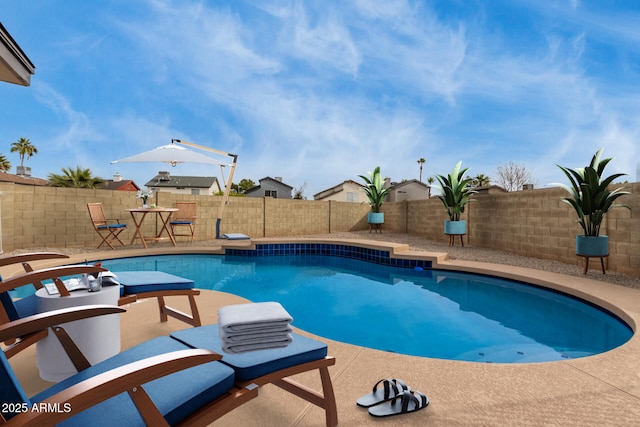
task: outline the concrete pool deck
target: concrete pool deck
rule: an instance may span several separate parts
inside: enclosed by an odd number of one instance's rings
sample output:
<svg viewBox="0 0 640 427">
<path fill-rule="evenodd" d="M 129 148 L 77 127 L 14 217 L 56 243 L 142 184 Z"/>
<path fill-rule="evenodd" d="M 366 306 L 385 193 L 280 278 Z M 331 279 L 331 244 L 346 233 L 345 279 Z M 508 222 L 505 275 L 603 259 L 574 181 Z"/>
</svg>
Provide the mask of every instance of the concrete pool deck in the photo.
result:
<svg viewBox="0 0 640 427">
<path fill-rule="evenodd" d="M 522 364 L 492 364 L 452 361 L 399 355 L 318 338 L 328 343 L 330 354 L 336 357 L 336 365 L 330 368 L 337 400 L 339 421 L 342 426 L 398 426 L 465 426 L 474 425 L 491 426 L 518 425 L 632 426 L 640 424 L 640 339 L 635 335 L 627 343 L 609 352 L 594 356 L 557 362 Z M 595 280 L 598 276 L 592 273 L 587 276 L 559 274 L 551 271 L 501 264 L 447 258 L 446 254 L 409 250 L 406 244 L 375 242 L 367 240 L 359 243 L 366 246 L 384 246 L 400 257 L 429 257 L 437 261 L 437 267 L 493 274 L 524 280 L 568 292 L 604 306 L 625 320 L 636 331 L 640 316 L 640 290 Z M 272 386 L 260 389 L 260 396 L 216 422 L 216 426 L 260 425 L 269 426 L 324 426 L 324 416 L 321 410 Z M 383 419 L 370 417 L 366 410 L 355 405 L 355 400 L 382 378 L 401 378 L 413 388 L 424 392 L 431 400 L 429 407 L 416 413 Z M 184 328 L 184 324 L 172 319 L 162 325 L 158 320 L 156 304 L 151 300 L 143 300 L 127 307 L 121 321 L 122 345 L 124 349 L 153 337 Z M 96 259 L 164 253 L 217 252 L 213 246 L 165 247 L 149 250 L 131 249 L 98 253 L 72 255 L 72 262 Z M 35 347 L 11 360 L 29 396 L 47 386 L 38 376 L 35 366 Z M 214 291 L 203 291 L 197 301 L 204 324 L 216 323 L 218 307 L 243 301 L 240 297 Z M 319 383 L 316 373 L 297 377 L 300 382 L 316 388 Z M 256 243 L 270 241 L 296 241 L 295 239 L 255 239 Z M 185 301 L 178 300 L 170 304 L 180 307 Z M 225 244 L 244 245 L 248 243 L 230 242 Z"/>
</svg>

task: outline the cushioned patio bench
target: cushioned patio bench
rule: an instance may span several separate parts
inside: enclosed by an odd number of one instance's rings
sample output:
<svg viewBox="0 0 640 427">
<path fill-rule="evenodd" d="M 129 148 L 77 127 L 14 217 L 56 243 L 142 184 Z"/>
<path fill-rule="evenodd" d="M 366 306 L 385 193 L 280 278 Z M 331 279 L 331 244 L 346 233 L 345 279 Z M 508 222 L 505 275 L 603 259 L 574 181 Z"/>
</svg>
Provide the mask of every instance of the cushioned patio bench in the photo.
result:
<svg viewBox="0 0 640 427">
<path fill-rule="evenodd" d="M 235 382 L 238 387 L 245 387 L 249 384 L 255 384 L 261 386 L 271 383 L 325 410 L 326 426 L 331 427 L 338 425 L 336 402 L 328 367 L 335 364 L 335 358 L 328 355 L 328 349 L 327 344 L 293 333 L 293 342 L 286 347 L 242 353 L 232 354 L 223 353 L 218 333 L 218 325 L 209 325 L 173 332 L 171 337 L 191 347 L 211 350 L 222 355 L 221 362 L 234 369 L 235 375 Z M 286 377 L 318 369 L 322 387 L 322 394 Z"/>
<path fill-rule="evenodd" d="M 194 288 L 195 284 L 194 281 L 174 275 L 159 271 L 125 271 L 123 272 L 114 272 L 123 290 L 119 305 L 123 305 L 134 301 L 138 299 L 149 298 L 157 298 L 160 317 L 160 322 L 166 322 L 170 316 L 193 326 L 200 326 L 201 322 L 195 298 L 201 292 Z M 172 296 L 187 296 L 192 314 L 188 314 L 174 308 L 166 305 L 165 297 Z"/>
</svg>

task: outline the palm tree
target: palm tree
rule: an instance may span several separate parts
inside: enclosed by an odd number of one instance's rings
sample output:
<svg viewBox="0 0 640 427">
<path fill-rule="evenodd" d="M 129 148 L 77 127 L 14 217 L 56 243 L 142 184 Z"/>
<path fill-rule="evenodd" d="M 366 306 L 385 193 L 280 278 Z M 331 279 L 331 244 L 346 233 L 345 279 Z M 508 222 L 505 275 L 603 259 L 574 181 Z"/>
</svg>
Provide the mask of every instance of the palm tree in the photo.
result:
<svg viewBox="0 0 640 427">
<path fill-rule="evenodd" d="M 420 179 L 419 177 L 420 182 L 422 182 L 422 178 L 423 164 L 427 161 L 423 158 L 421 158 L 416 161 L 419 163 L 420 167 Z"/>
<path fill-rule="evenodd" d="M 5 155 L 1 154 L 0 155 L 0 171 L 2 172 L 6 172 L 10 171 L 11 167 L 11 163 L 10 162 Z"/>
<path fill-rule="evenodd" d="M 17 141 L 12 143 L 10 150 L 10 152 L 16 152 L 20 155 L 21 163 L 21 167 L 24 168 L 24 160 L 25 154 L 29 158 L 38 152 L 37 148 L 31 143 L 29 139 L 22 137 Z"/>
<path fill-rule="evenodd" d="M 90 169 L 83 169 L 77 166 L 75 170 L 71 168 L 62 168 L 63 175 L 55 174 L 52 173 L 48 175 L 48 178 L 51 186 L 58 187 L 90 188 L 95 188 L 104 182 L 104 180 L 98 177 L 93 177 Z"/>
<path fill-rule="evenodd" d="M 428 187 L 428 197 L 426 198 L 431 198 L 431 187 L 435 181 L 435 178 L 431 176 L 427 179 Z"/>
<path fill-rule="evenodd" d="M 487 176 L 483 174 L 480 174 L 473 178 L 474 182 L 475 185 L 479 187 L 488 186 L 490 183 L 490 177 Z"/>
</svg>

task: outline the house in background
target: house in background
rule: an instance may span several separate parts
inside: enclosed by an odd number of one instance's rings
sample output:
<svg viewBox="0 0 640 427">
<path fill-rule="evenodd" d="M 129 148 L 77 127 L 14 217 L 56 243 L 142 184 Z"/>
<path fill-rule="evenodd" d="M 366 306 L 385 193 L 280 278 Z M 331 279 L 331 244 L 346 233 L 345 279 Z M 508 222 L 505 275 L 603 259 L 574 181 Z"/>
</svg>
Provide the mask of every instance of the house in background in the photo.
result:
<svg viewBox="0 0 640 427">
<path fill-rule="evenodd" d="M 322 191 L 314 195 L 314 200 L 353 202 L 367 202 L 367 195 L 362 191 L 363 185 L 353 180 L 347 180 L 337 185 Z"/>
<path fill-rule="evenodd" d="M 0 172 L 0 182 L 11 182 L 15 184 L 25 185 L 42 186 L 49 186 L 49 181 L 45 179 L 37 178 L 29 176 L 10 174 L 11 173 Z"/>
<path fill-rule="evenodd" d="M 408 180 L 398 183 L 391 183 L 391 190 L 387 197 L 387 202 L 395 202 L 407 200 L 420 200 L 429 199 L 431 187 L 428 185 L 416 179 Z"/>
<path fill-rule="evenodd" d="M 385 200 L 387 202 L 410 200 L 421 200 L 430 198 L 430 186 L 427 185 L 417 180 L 409 180 L 398 183 L 393 183 L 387 178 L 385 181 L 384 188 L 391 187 L 391 190 Z M 352 180 L 347 180 L 337 185 L 322 191 L 314 195 L 314 200 L 322 200 L 327 201 L 329 200 L 351 202 L 368 202 L 367 196 L 362 190 L 364 185 Z"/>
<path fill-rule="evenodd" d="M 248 197 L 269 197 L 285 199 L 291 199 L 293 187 L 282 182 L 282 177 L 274 177 L 276 178 L 266 177 L 259 180 L 260 184 L 250 189 L 246 190 L 245 195 Z"/>
<path fill-rule="evenodd" d="M 214 195 L 221 192 L 222 190 L 216 177 L 182 176 L 171 176 L 167 171 L 160 171 L 156 176 L 145 184 L 146 187 L 154 191 L 163 191 L 178 194 L 201 195 Z"/>
<path fill-rule="evenodd" d="M 121 191 L 137 191 L 141 188 L 132 180 L 124 180 L 120 174 L 116 173 L 113 178 L 113 180 L 107 180 L 97 187 L 97 188 L 101 189 Z"/>
</svg>

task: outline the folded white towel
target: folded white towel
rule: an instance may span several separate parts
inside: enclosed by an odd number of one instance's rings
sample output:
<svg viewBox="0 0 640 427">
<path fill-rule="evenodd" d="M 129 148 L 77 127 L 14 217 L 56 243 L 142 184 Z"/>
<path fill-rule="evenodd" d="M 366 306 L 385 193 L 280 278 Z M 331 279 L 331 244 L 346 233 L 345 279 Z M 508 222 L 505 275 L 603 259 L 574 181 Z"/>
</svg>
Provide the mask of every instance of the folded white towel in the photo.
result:
<svg viewBox="0 0 640 427">
<path fill-rule="evenodd" d="M 218 321 L 219 329 L 229 333 L 233 332 L 250 331 L 260 330 L 262 328 L 285 328 L 293 319 L 280 303 L 274 302 L 263 302 L 261 303 L 255 303 L 231 305 L 222 307 L 218 310 Z"/>
<path fill-rule="evenodd" d="M 268 341 L 285 337 L 293 331 L 291 327 L 287 327 L 287 328 L 275 331 L 252 333 L 228 333 L 219 329 L 218 333 L 220 340 L 230 343 L 236 342 L 238 343 Z"/>
<path fill-rule="evenodd" d="M 220 336 L 240 336 L 250 334 L 261 334 L 288 333 L 292 331 L 291 326 L 288 324 L 270 325 L 272 324 L 265 324 L 261 326 L 259 325 L 255 327 L 242 329 L 237 331 L 233 330 L 225 329 L 219 326 L 218 329 Z"/>
<path fill-rule="evenodd" d="M 287 335 L 278 340 L 267 342 L 254 343 L 246 344 L 232 343 L 222 342 L 222 351 L 226 353 L 231 353 L 231 354 L 247 352 L 252 351 L 269 349 L 285 347 L 289 345 L 293 340 L 293 336 L 291 334 L 287 334 Z"/>
</svg>

